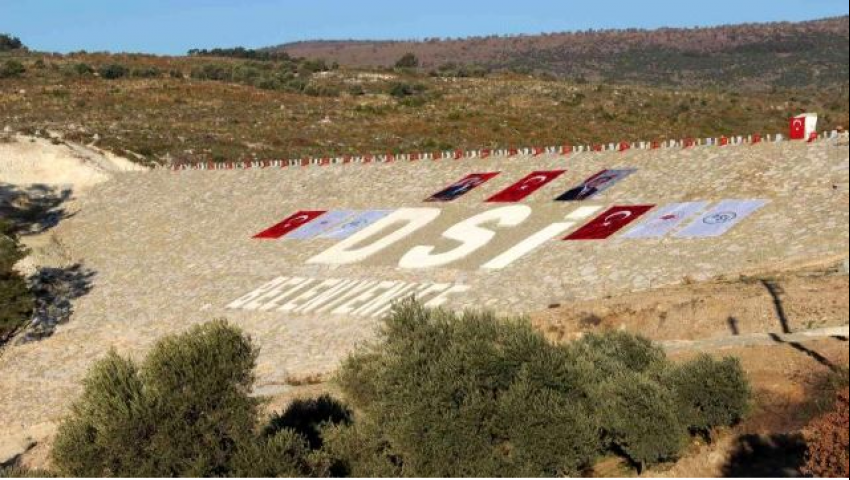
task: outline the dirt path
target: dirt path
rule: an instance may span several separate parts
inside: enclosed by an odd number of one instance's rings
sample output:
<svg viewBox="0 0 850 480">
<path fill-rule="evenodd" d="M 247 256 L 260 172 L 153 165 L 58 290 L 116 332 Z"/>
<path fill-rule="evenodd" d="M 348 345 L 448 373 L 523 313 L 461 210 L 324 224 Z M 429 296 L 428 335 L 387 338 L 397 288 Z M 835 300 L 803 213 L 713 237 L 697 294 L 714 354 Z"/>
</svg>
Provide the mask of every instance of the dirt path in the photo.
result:
<svg viewBox="0 0 850 480">
<path fill-rule="evenodd" d="M 805 342 L 828 338 L 838 339 L 846 342 L 850 333 L 850 327 L 844 326 L 842 327 L 831 327 L 804 331 L 790 334 L 760 333 L 701 340 L 689 340 L 665 341 L 660 343 L 668 352 L 713 350 L 761 345 L 801 344 Z"/>
</svg>

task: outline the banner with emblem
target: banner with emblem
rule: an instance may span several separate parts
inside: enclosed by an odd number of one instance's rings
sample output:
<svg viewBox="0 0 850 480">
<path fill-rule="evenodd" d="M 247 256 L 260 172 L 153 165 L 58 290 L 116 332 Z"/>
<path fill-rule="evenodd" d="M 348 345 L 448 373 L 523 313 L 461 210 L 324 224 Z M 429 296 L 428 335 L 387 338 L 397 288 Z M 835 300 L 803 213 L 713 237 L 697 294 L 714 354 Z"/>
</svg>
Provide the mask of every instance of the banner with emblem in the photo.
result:
<svg viewBox="0 0 850 480">
<path fill-rule="evenodd" d="M 568 191 L 556 198 L 556 201 L 579 201 L 589 199 L 598 195 L 610 188 L 633 173 L 637 171 L 636 169 L 607 169 L 599 172 L 587 179 L 579 185 Z"/>
<path fill-rule="evenodd" d="M 703 201 L 698 202 L 693 202 L 675 203 L 664 206 L 647 219 L 631 229 L 623 235 L 623 238 L 639 239 L 642 238 L 659 238 L 666 235 L 687 219 L 705 208 L 709 202 Z"/>
<path fill-rule="evenodd" d="M 723 235 L 741 221 L 765 205 L 769 201 L 758 199 L 748 199 L 746 200 L 724 200 L 720 202 L 677 233 L 674 237 L 685 238 L 696 238 L 715 237 Z"/>
<path fill-rule="evenodd" d="M 300 227 L 325 214 L 327 211 L 299 211 L 275 225 L 255 235 L 253 238 L 258 239 L 277 239 Z"/>
<path fill-rule="evenodd" d="M 332 210 L 316 220 L 297 229 L 286 235 L 286 239 L 299 240 L 304 240 L 313 238 L 334 227 L 345 221 L 358 212 L 351 210 Z"/>
<path fill-rule="evenodd" d="M 456 199 L 463 195 L 499 174 L 499 172 L 488 172 L 484 173 L 473 173 L 461 179 L 425 200 L 427 202 L 448 202 Z"/>
<path fill-rule="evenodd" d="M 379 220 L 390 214 L 394 210 L 371 210 L 362 212 L 322 234 L 319 238 L 327 238 L 340 240 L 345 239 Z"/>
</svg>

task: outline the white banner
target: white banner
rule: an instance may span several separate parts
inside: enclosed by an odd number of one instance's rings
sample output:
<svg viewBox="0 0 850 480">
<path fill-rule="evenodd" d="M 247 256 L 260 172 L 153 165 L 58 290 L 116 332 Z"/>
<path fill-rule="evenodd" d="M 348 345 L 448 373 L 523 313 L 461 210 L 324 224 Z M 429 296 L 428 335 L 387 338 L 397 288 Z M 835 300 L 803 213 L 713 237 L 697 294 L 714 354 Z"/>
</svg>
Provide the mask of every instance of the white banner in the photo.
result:
<svg viewBox="0 0 850 480">
<path fill-rule="evenodd" d="M 681 238 L 700 238 L 721 236 L 742 220 L 769 202 L 765 200 L 755 199 L 751 200 L 723 200 L 680 231 L 675 236 Z"/>
<path fill-rule="evenodd" d="M 333 227 L 341 223 L 358 212 L 351 210 L 334 210 L 326 213 L 312 222 L 308 223 L 285 236 L 288 239 L 303 240 L 312 238 Z"/>
<path fill-rule="evenodd" d="M 393 210 L 372 210 L 363 212 L 346 222 L 340 224 L 334 228 L 320 236 L 320 238 L 329 238 L 338 240 L 347 238 L 355 233 L 372 224 L 378 220 L 388 215 Z"/>
<path fill-rule="evenodd" d="M 643 238 L 657 238 L 662 237 L 670 232 L 688 218 L 705 208 L 709 202 L 703 201 L 698 202 L 692 202 L 676 203 L 670 204 L 660 209 L 652 216 L 648 219 L 634 227 L 621 237 L 634 239 Z"/>
</svg>

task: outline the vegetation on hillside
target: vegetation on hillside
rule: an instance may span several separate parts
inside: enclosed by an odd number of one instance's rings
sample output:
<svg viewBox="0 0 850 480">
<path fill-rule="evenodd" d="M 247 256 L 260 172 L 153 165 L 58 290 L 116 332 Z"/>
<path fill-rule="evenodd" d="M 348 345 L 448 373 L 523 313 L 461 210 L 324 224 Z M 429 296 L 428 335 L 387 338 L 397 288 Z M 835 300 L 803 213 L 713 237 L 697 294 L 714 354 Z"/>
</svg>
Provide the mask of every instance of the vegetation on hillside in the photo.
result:
<svg viewBox="0 0 850 480">
<path fill-rule="evenodd" d="M 658 86 L 716 87 L 752 90 L 811 86 L 826 87 L 846 84 L 848 76 L 848 16 L 809 22 L 732 25 L 728 26 L 684 29 L 665 28 L 654 30 L 606 30 L 535 35 L 473 37 L 454 39 L 427 39 L 420 41 L 311 41 L 282 45 L 271 50 L 309 58 L 321 58 L 348 66 L 371 67 L 390 67 L 403 55 L 415 56 L 422 70 L 433 70 L 449 61 L 463 65 L 478 65 L 491 70 L 551 74 L 562 78 L 619 84 L 638 84 Z"/>
<path fill-rule="evenodd" d="M 26 251 L 18 241 L 11 223 L 0 218 L 0 347 L 30 319 L 34 306 L 34 298 L 24 279 L 13 267 L 25 255 Z"/>
<path fill-rule="evenodd" d="M 806 110 L 820 112 L 823 129 L 848 125 L 848 91 L 847 87 L 783 89 L 767 92 L 740 93 L 732 89 L 688 90 L 579 83 L 509 74 L 485 76 L 465 66 L 451 65 L 430 75 L 406 69 L 382 72 L 340 69 L 315 60 L 253 60 L 225 57 L 161 57 L 145 55 L 0 53 L 0 65 L 11 60 L 23 66 L 23 72 L 0 81 L 0 127 L 31 133 L 53 131 L 73 141 L 91 143 L 139 161 L 161 163 L 218 160 L 295 158 L 353 154 L 594 143 L 786 131 L 788 117 Z"/>
<path fill-rule="evenodd" d="M 381 341 L 349 357 L 337 378 L 350 408 L 328 396 L 294 402 L 286 410 L 262 422 L 258 401 L 250 396 L 257 349 L 243 333 L 222 321 L 192 327 L 187 333 L 162 339 L 140 365 L 113 352 L 93 366 L 84 383 L 84 392 L 61 425 L 51 454 L 58 473 L 64 476 L 545 476 L 580 474 L 605 455 L 622 456 L 640 467 L 678 458 L 687 440 L 689 430 L 731 425 L 740 420 L 747 410 L 749 387 L 737 361 L 701 359 L 678 365 L 667 360 L 662 350 L 641 338 L 623 333 L 598 334 L 561 347 L 549 343 L 522 319 L 503 320 L 486 313 L 455 314 L 429 310 L 411 302 L 398 307 L 385 323 Z M 696 370 L 701 378 L 686 378 Z"/>
<path fill-rule="evenodd" d="M 838 478 L 847 477 L 850 472 L 850 392 L 846 387 L 838 393 L 833 411 L 826 413 L 812 421 L 808 428 L 808 451 L 804 473 L 815 477 L 830 478 Z"/>
<path fill-rule="evenodd" d="M 19 38 L 12 36 L 8 34 L 0 34 L 0 52 L 15 50 L 23 49 L 24 45 Z"/>
</svg>

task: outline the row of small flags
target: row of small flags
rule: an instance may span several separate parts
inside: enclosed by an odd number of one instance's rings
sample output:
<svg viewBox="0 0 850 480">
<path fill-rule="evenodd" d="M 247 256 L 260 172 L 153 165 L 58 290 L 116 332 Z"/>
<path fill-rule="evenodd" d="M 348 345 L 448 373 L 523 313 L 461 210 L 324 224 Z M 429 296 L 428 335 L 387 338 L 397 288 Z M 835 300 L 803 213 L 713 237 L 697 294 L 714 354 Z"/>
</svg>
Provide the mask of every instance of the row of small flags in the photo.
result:
<svg viewBox="0 0 850 480">
<path fill-rule="evenodd" d="M 589 152 L 624 152 L 629 150 L 684 149 L 702 146 L 731 146 L 785 141 L 783 134 L 769 135 L 752 134 L 754 135 L 711 138 L 688 138 L 680 140 L 628 142 L 575 146 L 571 145 L 501 149 L 455 150 L 432 152 L 416 152 L 412 153 L 311 158 L 280 160 L 262 160 L 215 162 L 206 162 L 190 164 L 179 164 L 166 167 L 176 171 L 185 170 L 224 170 L 338 165 L 345 164 L 389 163 L 401 161 L 483 159 L 490 157 L 505 157 L 553 155 L 565 155 Z M 808 139 L 809 143 L 819 140 L 834 139 L 847 136 L 847 132 L 834 131 L 821 133 L 812 133 Z"/>
</svg>

